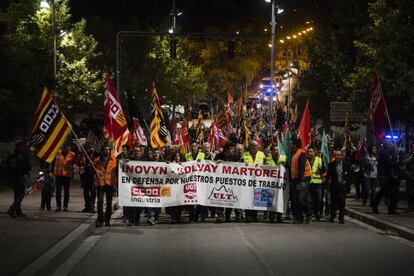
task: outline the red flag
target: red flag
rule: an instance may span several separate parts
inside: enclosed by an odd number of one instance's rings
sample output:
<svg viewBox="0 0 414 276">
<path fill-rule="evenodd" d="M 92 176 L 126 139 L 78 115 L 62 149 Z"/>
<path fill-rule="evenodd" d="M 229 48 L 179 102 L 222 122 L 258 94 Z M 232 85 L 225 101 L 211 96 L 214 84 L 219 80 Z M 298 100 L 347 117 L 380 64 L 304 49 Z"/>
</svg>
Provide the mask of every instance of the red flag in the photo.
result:
<svg viewBox="0 0 414 276">
<path fill-rule="evenodd" d="M 212 124 L 210 128 L 210 133 L 208 137 L 208 142 L 209 142 L 211 146 L 211 150 L 214 151 L 216 150 L 225 143 L 227 139 L 226 138 L 223 133 L 218 126 L 218 124 L 216 120 L 212 123 Z"/>
<path fill-rule="evenodd" d="M 104 104 L 104 134 L 105 138 L 115 144 L 114 152 L 117 156 L 121 151 L 122 145 L 127 143 L 130 135 L 127 127 L 127 123 L 121 106 L 113 84 L 108 73 L 105 77 L 106 85 Z"/>
<path fill-rule="evenodd" d="M 385 137 L 386 113 L 386 105 L 385 100 L 382 89 L 378 74 L 376 71 L 374 75 L 373 85 L 373 89 L 372 98 L 370 104 L 370 118 L 372 122 L 375 137 L 381 142 Z"/>
<path fill-rule="evenodd" d="M 311 140 L 311 135 L 310 120 L 310 116 L 309 99 L 307 99 L 307 100 L 304 112 L 302 116 L 299 128 L 298 137 L 300 137 L 301 142 L 302 146 L 306 151 L 309 146 L 310 146 Z"/>
</svg>

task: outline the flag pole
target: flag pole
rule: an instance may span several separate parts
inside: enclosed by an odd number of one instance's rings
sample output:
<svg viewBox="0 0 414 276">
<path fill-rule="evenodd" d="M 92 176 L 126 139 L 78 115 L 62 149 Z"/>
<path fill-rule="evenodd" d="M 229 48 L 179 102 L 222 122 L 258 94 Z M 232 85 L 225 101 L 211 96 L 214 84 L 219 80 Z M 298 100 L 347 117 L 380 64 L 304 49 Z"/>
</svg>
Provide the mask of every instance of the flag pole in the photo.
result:
<svg viewBox="0 0 414 276">
<path fill-rule="evenodd" d="M 394 140 L 394 134 L 390 118 L 387 106 L 388 105 L 384 104 L 385 105 L 385 109 L 387 117 L 391 132 L 392 140 Z M 385 99 L 384 95 L 382 92 L 382 97 Z M 385 100 L 384 101 L 385 104 Z"/>
<path fill-rule="evenodd" d="M 97 174 L 97 170 L 93 162 L 90 157 L 87 153 L 83 146 L 80 142 L 79 138 L 78 137 L 74 131 L 72 127 L 70 128 L 72 133 L 75 137 L 76 140 L 80 146 L 82 150 L 85 154 L 87 158 L 92 165 L 96 174 Z M 58 108 L 58 109 L 61 113 L 64 116 L 63 112 L 62 112 L 54 99 L 52 95 L 50 95 L 51 99 L 53 102 Z"/>
</svg>

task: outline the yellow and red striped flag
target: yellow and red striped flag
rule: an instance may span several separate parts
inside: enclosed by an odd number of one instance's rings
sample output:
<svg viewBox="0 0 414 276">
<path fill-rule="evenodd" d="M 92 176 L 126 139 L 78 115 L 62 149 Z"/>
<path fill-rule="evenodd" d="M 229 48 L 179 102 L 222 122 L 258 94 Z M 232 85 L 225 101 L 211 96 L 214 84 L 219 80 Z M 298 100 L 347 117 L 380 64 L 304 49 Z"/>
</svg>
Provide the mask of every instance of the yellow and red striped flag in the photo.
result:
<svg viewBox="0 0 414 276">
<path fill-rule="evenodd" d="M 62 146 L 68 135 L 71 131 L 72 127 L 53 100 L 46 87 L 41 97 L 41 99 L 34 116 L 34 126 L 32 131 L 30 145 L 32 150 L 38 157 L 47 162 L 52 162 L 58 151 Z"/>
<path fill-rule="evenodd" d="M 152 108 L 151 113 L 150 132 L 151 130 L 150 141 L 151 147 L 160 149 L 171 142 L 170 134 L 166 126 L 163 113 L 161 109 L 160 101 L 155 87 L 155 83 L 153 84 L 152 97 L 151 106 Z"/>
</svg>

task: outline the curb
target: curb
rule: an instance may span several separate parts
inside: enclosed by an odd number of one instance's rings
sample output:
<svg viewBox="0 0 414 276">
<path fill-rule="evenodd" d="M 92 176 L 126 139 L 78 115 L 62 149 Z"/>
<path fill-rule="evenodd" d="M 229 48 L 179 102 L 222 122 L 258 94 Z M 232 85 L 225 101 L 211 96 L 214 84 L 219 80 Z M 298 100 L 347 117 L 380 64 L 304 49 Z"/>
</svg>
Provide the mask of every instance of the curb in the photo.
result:
<svg viewBox="0 0 414 276">
<path fill-rule="evenodd" d="M 414 230 L 410 228 L 378 218 L 372 215 L 371 215 L 357 211 L 351 208 L 346 208 L 344 213 L 348 216 L 377 228 L 394 232 L 398 234 L 401 237 L 414 242 Z"/>
<path fill-rule="evenodd" d="M 33 275 L 46 265 L 60 253 L 66 248 L 73 243 L 87 236 L 95 227 L 95 221 L 98 215 L 94 214 L 87 219 L 73 230 L 67 235 L 57 242 L 50 248 L 41 255 L 39 256 L 17 273 L 17 275 L 21 276 L 26 275 Z"/>
<path fill-rule="evenodd" d="M 96 229 L 95 222 L 97 218 L 97 214 L 96 213 L 92 215 L 79 225 L 67 235 L 57 242 L 46 251 L 31 262 L 19 271 L 16 275 L 20 276 L 33 275 L 45 266 L 69 246 L 74 243 L 86 237 L 95 229 Z M 113 204 L 118 207 L 118 200 L 113 199 Z M 118 210 L 118 208 L 113 208 L 113 213 Z"/>
</svg>

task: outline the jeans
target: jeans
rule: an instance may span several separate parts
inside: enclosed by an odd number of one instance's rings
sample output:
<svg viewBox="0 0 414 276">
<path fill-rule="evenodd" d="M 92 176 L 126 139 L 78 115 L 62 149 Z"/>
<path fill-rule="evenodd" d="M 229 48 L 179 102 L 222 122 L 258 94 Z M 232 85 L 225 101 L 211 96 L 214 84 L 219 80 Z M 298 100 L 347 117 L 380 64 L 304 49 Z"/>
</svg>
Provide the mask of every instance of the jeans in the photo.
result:
<svg viewBox="0 0 414 276">
<path fill-rule="evenodd" d="M 69 190 L 70 186 L 71 178 L 63 176 L 56 176 L 55 180 L 56 188 L 56 205 L 59 210 L 62 206 L 61 198 L 62 190 L 62 186 L 64 190 L 64 198 L 63 207 L 66 208 L 68 207 L 69 197 Z"/>
<path fill-rule="evenodd" d="M 329 187 L 327 184 L 323 184 L 322 191 L 322 198 L 324 202 L 322 202 L 320 212 L 322 215 L 324 212 L 325 216 L 328 216 L 330 213 L 330 194 Z"/>
<path fill-rule="evenodd" d="M 296 189 L 297 183 L 294 187 L 295 191 L 293 193 L 293 199 L 295 208 L 294 209 L 294 215 L 296 219 L 303 219 L 303 215 L 307 216 L 311 216 L 312 214 L 312 202 L 310 192 L 310 186 L 309 182 L 303 181 L 300 184 L 300 189 L 298 190 Z"/>
<path fill-rule="evenodd" d="M 48 190 L 41 190 L 41 207 L 42 209 L 47 208 L 45 209 L 50 210 L 51 208 L 51 201 L 52 191 Z"/>
<path fill-rule="evenodd" d="M 158 220 L 160 212 L 161 212 L 161 208 L 147 208 L 148 212 L 148 217 L 152 220 Z"/>
<path fill-rule="evenodd" d="M 97 220 L 102 223 L 105 222 L 109 224 L 112 213 L 112 199 L 114 190 L 114 186 L 97 186 L 96 188 L 98 201 L 97 199 L 97 208 L 98 218 Z M 104 196 L 105 196 L 106 202 L 106 209 L 104 214 L 103 207 Z"/>
<path fill-rule="evenodd" d="M 372 178 L 366 177 L 364 176 L 362 188 L 362 192 L 361 193 L 364 205 L 365 205 L 369 197 L 370 201 L 370 205 L 371 207 L 374 201 L 377 180 L 376 178 Z"/>
<path fill-rule="evenodd" d="M 321 204 L 323 207 L 322 194 L 322 184 L 311 184 L 310 186 L 310 190 L 312 197 L 312 201 L 313 213 L 315 217 L 320 217 L 321 214 L 320 209 L 321 211 Z"/>
</svg>

